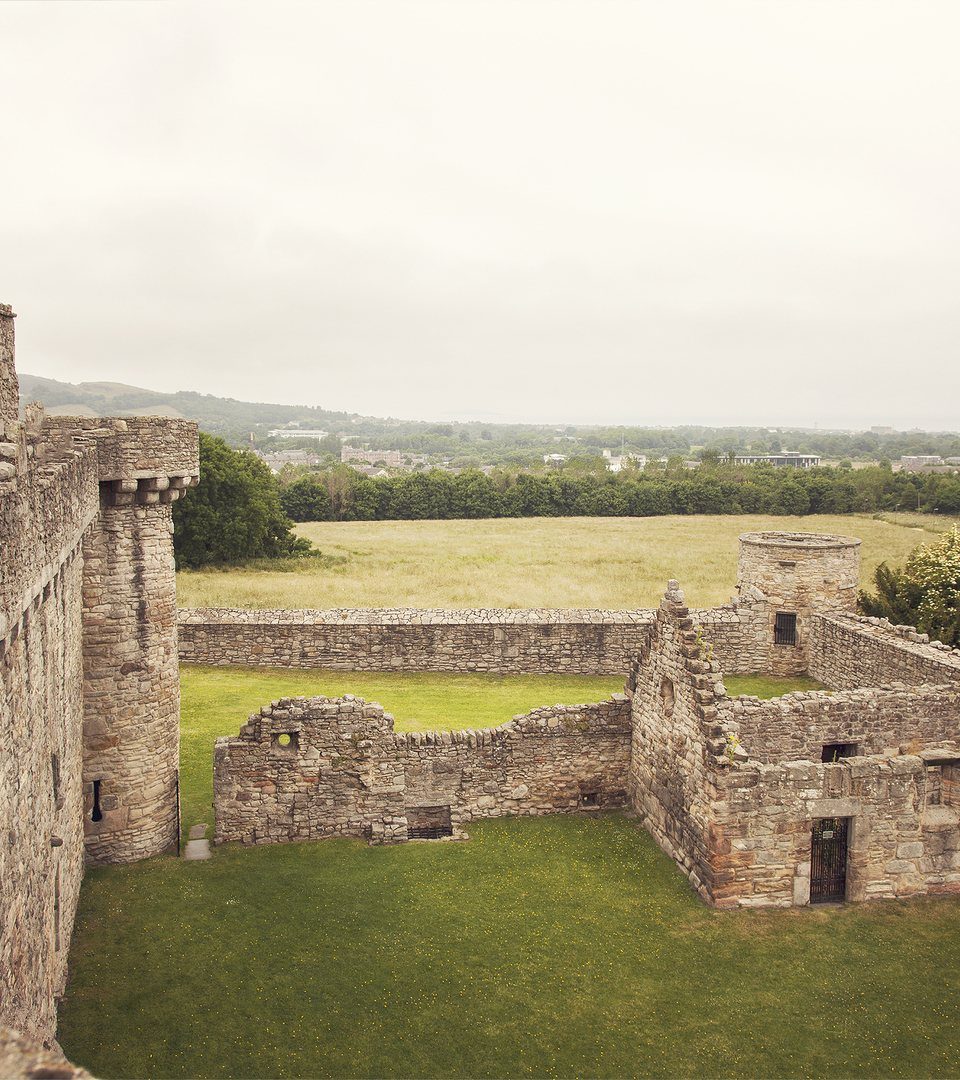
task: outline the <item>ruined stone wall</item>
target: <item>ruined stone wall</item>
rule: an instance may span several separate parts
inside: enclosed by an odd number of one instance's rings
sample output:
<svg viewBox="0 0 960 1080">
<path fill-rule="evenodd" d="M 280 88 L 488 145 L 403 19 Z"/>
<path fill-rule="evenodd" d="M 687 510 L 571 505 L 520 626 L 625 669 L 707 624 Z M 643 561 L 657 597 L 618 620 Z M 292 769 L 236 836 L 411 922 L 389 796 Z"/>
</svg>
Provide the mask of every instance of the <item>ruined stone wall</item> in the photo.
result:
<svg viewBox="0 0 960 1080">
<path fill-rule="evenodd" d="M 751 697 L 721 698 L 717 704 L 725 727 L 736 733 L 751 760 L 766 763 L 802 760 L 820 762 L 824 745 L 834 743 L 855 744 L 859 756 L 912 752 L 960 740 L 960 687 L 910 687 L 903 685 L 838 692 L 799 692 L 768 700 Z"/>
<path fill-rule="evenodd" d="M 447 811 L 454 836 L 469 820 L 508 814 L 528 815 L 623 807 L 630 746 L 630 705 L 625 695 L 602 703 L 537 709 L 494 729 L 395 734 L 392 717 L 378 705 L 357 699 L 296 698 L 279 700 L 251 717 L 237 738 L 218 738 L 215 751 L 214 775 L 216 842 L 270 843 L 344 835 L 365 837 L 377 843 L 408 840 L 409 826 L 424 808 Z"/>
<path fill-rule="evenodd" d="M 7 1080 L 93 1080 L 89 1072 L 68 1062 L 54 1041 L 28 1037 L 16 1030 L 0 1026 L 0 1076 Z"/>
<path fill-rule="evenodd" d="M 933 785 L 931 764 L 918 756 L 850 758 L 831 765 L 802 762 L 739 765 L 719 776 L 712 831 L 712 858 L 715 869 L 712 899 L 720 907 L 794 906 L 810 903 L 811 830 L 817 818 L 850 817 L 847 900 L 910 896 L 930 892 L 960 892 L 960 837 L 957 808 L 945 805 Z"/>
<path fill-rule="evenodd" d="M 809 673 L 825 685 L 841 689 L 847 689 L 883 685 L 897 680 L 910 685 L 960 683 L 960 651 L 932 641 L 911 627 L 895 627 L 884 620 L 851 615 L 817 614 L 810 619 Z"/>
<path fill-rule="evenodd" d="M 633 659 L 649 635 L 653 613 L 642 611 L 564 610 L 500 610 L 452 611 L 397 609 L 353 609 L 318 611 L 218 609 L 199 609 L 180 612 L 180 657 L 186 663 L 316 668 L 334 670 L 415 671 L 472 671 L 496 673 L 563 673 L 625 675 Z"/>
<path fill-rule="evenodd" d="M 642 652 L 633 690 L 631 755 L 628 790 L 631 805 L 656 841 L 680 866 L 702 897 L 709 898 L 715 886 L 710 858 L 710 822 L 715 770 L 725 764 L 728 744 L 716 704 L 715 686 L 721 678 L 718 660 L 709 659 L 702 632 L 687 609 L 677 583 L 672 581 L 659 609 L 649 645 Z"/>
</svg>

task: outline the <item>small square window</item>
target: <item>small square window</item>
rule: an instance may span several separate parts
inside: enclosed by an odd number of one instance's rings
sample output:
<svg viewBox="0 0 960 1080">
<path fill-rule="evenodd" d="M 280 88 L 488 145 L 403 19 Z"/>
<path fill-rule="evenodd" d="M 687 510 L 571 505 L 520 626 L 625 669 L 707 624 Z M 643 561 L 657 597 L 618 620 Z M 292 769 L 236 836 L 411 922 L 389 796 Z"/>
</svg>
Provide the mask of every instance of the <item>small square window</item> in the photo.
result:
<svg viewBox="0 0 960 1080">
<path fill-rule="evenodd" d="M 586 791 L 581 793 L 581 806 L 594 807 L 599 806 L 600 800 L 599 792 L 595 791 Z"/>
<path fill-rule="evenodd" d="M 297 753 L 299 742 L 299 736 L 297 732 L 281 732 L 272 734 L 272 748 L 283 752 L 292 753 Z"/>
<path fill-rule="evenodd" d="M 853 743 L 829 743 L 822 746 L 821 762 L 826 763 L 832 763 L 844 758 L 856 756 L 858 749 L 857 744 Z"/>
</svg>

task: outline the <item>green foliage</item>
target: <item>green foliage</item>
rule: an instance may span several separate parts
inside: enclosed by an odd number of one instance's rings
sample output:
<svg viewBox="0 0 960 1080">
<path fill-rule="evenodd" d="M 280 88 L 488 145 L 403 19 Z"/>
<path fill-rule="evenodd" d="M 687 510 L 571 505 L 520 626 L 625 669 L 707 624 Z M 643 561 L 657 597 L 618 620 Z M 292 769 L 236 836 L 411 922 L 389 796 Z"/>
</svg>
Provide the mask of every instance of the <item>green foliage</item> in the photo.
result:
<svg viewBox="0 0 960 1080">
<path fill-rule="evenodd" d="M 861 606 L 867 614 L 886 618 L 898 625 L 912 625 L 922 632 L 951 645 L 960 645 L 960 528 L 956 526 L 934 543 L 920 545 L 911 553 L 902 569 L 892 569 L 883 563 L 877 567 L 874 577 L 876 594 L 861 593 Z"/>
<path fill-rule="evenodd" d="M 284 491 L 284 509 L 295 520 L 400 520 L 594 516 L 607 517 L 712 514 L 754 514 L 796 516 L 924 509 L 945 512 L 960 508 L 960 481 L 949 475 L 919 476 L 892 472 L 888 465 L 856 470 L 824 467 L 808 470 L 762 466 L 735 466 L 707 455 L 699 469 L 687 469 L 680 458 L 639 471 L 627 469 L 616 475 L 604 469 L 600 458 L 574 457 L 562 467 L 543 470 L 500 468 L 486 472 L 470 468 L 457 473 L 437 469 L 371 478 L 345 466 L 314 472 L 291 483 Z"/>
<path fill-rule="evenodd" d="M 218 564 L 235 564 L 258 558 L 288 557 L 308 554 L 312 548 L 309 542 L 292 534 L 292 524 L 282 511 L 278 483 L 268 467 L 252 452 L 233 450 L 220 438 L 200 433 L 200 465 L 202 481 L 199 487 L 191 490 L 173 506 L 175 530 L 174 544 L 177 566 L 194 568 Z"/>
</svg>

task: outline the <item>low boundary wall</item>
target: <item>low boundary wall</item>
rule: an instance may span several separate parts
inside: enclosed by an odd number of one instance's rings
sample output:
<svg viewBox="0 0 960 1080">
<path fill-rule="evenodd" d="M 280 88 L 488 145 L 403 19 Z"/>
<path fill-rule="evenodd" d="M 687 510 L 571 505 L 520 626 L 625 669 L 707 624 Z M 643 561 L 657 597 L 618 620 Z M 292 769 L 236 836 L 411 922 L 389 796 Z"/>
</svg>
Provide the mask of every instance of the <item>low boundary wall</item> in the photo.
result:
<svg viewBox="0 0 960 1080">
<path fill-rule="evenodd" d="M 648 611 L 483 609 L 466 611 L 399 609 L 266 610 L 226 609 L 182 609 L 179 618 L 180 661 L 197 664 L 313 668 L 333 670 L 489 672 L 495 674 L 588 674 L 624 676 L 649 635 L 654 613 Z"/>
</svg>

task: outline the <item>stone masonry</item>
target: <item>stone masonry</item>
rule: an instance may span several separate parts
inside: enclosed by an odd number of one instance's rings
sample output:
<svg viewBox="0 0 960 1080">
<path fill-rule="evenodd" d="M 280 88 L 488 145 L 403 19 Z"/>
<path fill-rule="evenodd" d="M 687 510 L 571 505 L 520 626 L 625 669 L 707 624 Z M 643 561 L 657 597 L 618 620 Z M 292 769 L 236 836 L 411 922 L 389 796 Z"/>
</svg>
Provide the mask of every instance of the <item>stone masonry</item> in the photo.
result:
<svg viewBox="0 0 960 1080">
<path fill-rule="evenodd" d="M 351 697 L 282 699 L 252 715 L 238 737 L 217 739 L 214 763 L 216 842 L 266 843 L 341 835 L 363 837 L 375 843 L 408 840 L 410 826 L 428 810 L 441 816 L 455 837 L 469 820 L 507 814 L 532 815 L 625 806 L 624 777 L 629 756 L 630 708 L 626 695 L 602 703 L 537 709 L 498 727 L 463 731 L 394 733 L 392 717 L 379 705 Z"/>
<path fill-rule="evenodd" d="M 129 861 L 176 848 L 178 840 L 178 671 L 170 504 L 198 479 L 197 431 L 193 423 L 149 417 L 121 420 L 45 417 L 41 408 L 28 405 L 24 419 L 19 418 L 12 309 L 0 304 L 0 728 L 5 749 L 0 761 L 0 806 L 5 827 L 0 854 L 0 1024 L 22 1033 L 0 1041 L 0 1054 L 52 1040 L 84 863 Z"/>
<path fill-rule="evenodd" d="M 762 533 L 743 536 L 736 596 L 727 607 L 690 612 L 677 582 L 671 582 L 656 612 L 631 612 L 629 623 L 602 618 L 635 636 L 625 695 L 596 705 L 546 708 L 486 731 L 397 734 L 382 707 L 355 699 L 283 699 L 250 718 L 236 738 L 219 738 L 215 754 L 216 840 L 266 843 L 353 834 L 378 843 L 460 834 L 466 822 L 484 816 L 577 811 L 623 806 L 634 812 L 707 902 L 719 906 L 789 906 L 817 899 L 810 881 L 813 830 L 846 821 L 850 839 L 843 876 L 844 897 L 853 900 L 960 889 L 960 654 L 909 629 L 855 616 L 853 605 L 859 570 L 859 540 L 821 535 Z M 240 655 L 238 627 L 256 627 L 268 639 L 261 654 L 326 667 L 335 656 L 345 666 L 424 669 L 486 667 L 558 661 L 557 643 L 542 628 L 560 626 L 568 661 L 587 613 L 509 613 L 528 635 L 521 650 L 507 657 L 493 635 L 508 613 L 275 612 L 262 615 L 187 613 L 183 624 L 200 626 L 205 659 L 217 654 L 219 632 L 227 639 L 219 656 Z M 727 695 L 723 673 L 813 674 L 830 689 L 765 700 Z M 429 628 L 440 655 L 416 653 L 424 639 L 405 636 L 404 621 Z M 593 671 L 604 670 L 602 658 L 588 648 L 574 661 Z M 476 640 L 457 628 L 481 626 Z M 627 650 L 624 639 L 615 651 L 619 664 Z"/>
</svg>

